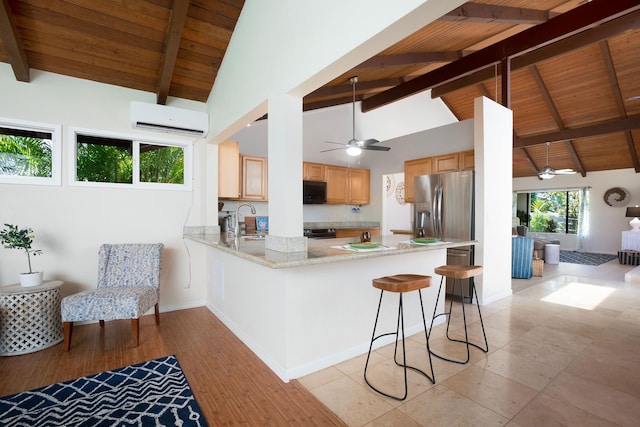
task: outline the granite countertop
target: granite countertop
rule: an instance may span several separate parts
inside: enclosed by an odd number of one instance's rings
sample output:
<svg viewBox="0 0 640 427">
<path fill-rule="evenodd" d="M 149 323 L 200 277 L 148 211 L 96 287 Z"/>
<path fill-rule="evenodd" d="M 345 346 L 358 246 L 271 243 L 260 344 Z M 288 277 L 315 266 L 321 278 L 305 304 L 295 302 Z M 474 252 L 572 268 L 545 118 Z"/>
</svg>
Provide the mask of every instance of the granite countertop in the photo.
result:
<svg viewBox="0 0 640 427">
<path fill-rule="evenodd" d="M 272 268 L 286 268 L 354 260 L 371 257 L 382 257 L 422 251 L 428 251 L 456 247 L 475 245 L 477 241 L 438 242 L 437 244 L 419 245 L 411 243 L 408 236 L 397 235 L 372 237 L 372 242 L 377 242 L 381 244 L 380 248 L 355 251 L 336 248 L 358 241 L 354 238 L 326 239 L 308 239 L 308 248 L 306 252 L 283 253 L 265 249 L 264 239 L 257 240 L 243 239 L 235 239 L 232 234 L 222 233 L 224 234 L 185 234 L 184 238 L 192 241 L 201 243 L 250 261 Z"/>
</svg>

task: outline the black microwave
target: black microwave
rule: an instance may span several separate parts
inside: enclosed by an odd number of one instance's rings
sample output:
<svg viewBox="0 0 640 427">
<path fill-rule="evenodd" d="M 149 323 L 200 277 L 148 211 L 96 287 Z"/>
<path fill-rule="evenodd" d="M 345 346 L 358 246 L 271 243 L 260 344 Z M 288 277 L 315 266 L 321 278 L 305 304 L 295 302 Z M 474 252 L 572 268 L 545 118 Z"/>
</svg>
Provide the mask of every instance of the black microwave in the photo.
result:
<svg viewBox="0 0 640 427">
<path fill-rule="evenodd" d="M 309 181 L 305 180 L 303 183 L 303 204 L 321 204 L 326 203 L 326 182 L 316 181 Z"/>
</svg>

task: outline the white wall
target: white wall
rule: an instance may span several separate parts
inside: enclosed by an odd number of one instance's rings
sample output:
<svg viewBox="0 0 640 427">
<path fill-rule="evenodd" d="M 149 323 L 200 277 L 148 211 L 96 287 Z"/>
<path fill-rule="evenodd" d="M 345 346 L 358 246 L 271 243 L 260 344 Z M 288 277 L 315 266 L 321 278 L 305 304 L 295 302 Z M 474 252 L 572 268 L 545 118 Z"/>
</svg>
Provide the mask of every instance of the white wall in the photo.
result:
<svg viewBox="0 0 640 427">
<path fill-rule="evenodd" d="M 63 181 L 61 186 L 16 185 L 0 184 L 0 224 L 9 223 L 32 228 L 35 233 L 34 247 L 43 250 L 44 254 L 32 260 L 35 269 L 44 271 L 44 279 L 64 279 L 63 293 L 67 294 L 94 287 L 97 275 L 97 252 L 101 243 L 150 242 L 162 242 L 165 246 L 162 269 L 161 310 L 204 304 L 205 296 L 204 284 L 190 273 L 190 259 L 182 239 L 182 230 L 185 223 L 203 225 L 198 195 L 203 191 L 202 167 L 196 166 L 193 191 L 169 191 L 68 186 L 67 179 L 68 127 L 79 127 L 134 135 L 147 135 L 172 139 L 169 135 L 131 130 L 129 122 L 129 105 L 131 100 L 155 102 L 153 94 L 31 70 L 32 83 L 16 82 L 9 65 L 2 63 L 0 67 L 0 117 L 62 125 L 63 165 Z M 16 250 L 0 248 L 0 286 L 17 282 L 19 273 L 27 270 L 25 255 Z M 171 105 L 203 111 L 205 104 L 172 100 Z M 194 158 L 203 158 L 204 146 L 203 142 L 195 145 Z"/>
<path fill-rule="evenodd" d="M 590 187 L 590 233 L 589 237 L 580 241 L 579 251 L 588 252 L 616 254 L 621 248 L 621 232 L 630 229 L 629 222 L 630 218 L 625 217 L 626 207 L 612 207 L 606 204 L 603 197 L 605 192 L 612 187 L 622 187 L 627 189 L 631 196 L 628 206 L 640 205 L 640 179 L 633 169 L 618 170 L 597 172 L 589 172 L 585 178 L 578 174 L 557 176 L 550 180 L 541 181 L 535 177 L 519 178 L 513 179 L 513 187 L 514 191 L 575 188 L 582 187 Z"/>
<path fill-rule="evenodd" d="M 254 119 L 267 112 L 267 100 L 274 94 L 287 94 L 302 97 L 355 66 L 409 35 L 463 3 L 465 0 L 407 0 L 390 2 L 385 0 L 359 0 L 355 1 L 327 0 L 320 2 L 294 2 L 286 0 L 246 1 L 243 8 L 219 71 L 207 104 L 211 114 L 212 139 L 215 143 L 227 138 L 245 125 L 244 121 Z"/>
</svg>

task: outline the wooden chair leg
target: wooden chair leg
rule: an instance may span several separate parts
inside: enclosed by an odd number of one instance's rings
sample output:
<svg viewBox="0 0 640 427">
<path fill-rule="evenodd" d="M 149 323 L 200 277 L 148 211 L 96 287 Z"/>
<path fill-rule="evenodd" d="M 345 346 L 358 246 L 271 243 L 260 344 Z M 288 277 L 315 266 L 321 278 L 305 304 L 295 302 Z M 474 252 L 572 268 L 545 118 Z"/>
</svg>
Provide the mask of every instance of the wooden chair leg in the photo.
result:
<svg viewBox="0 0 640 427">
<path fill-rule="evenodd" d="M 132 320 L 131 318 L 131 323 L 132 335 L 134 343 L 136 347 L 139 345 L 139 319 L 137 318 L 133 318 Z"/>
<path fill-rule="evenodd" d="M 154 309 L 155 307 L 155 321 L 158 326 L 160 322 L 159 309 L 159 305 L 160 304 L 156 303 Z"/>
<path fill-rule="evenodd" d="M 64 351 L 68 351 L 70 350 L 71 342 L 73 327 L 73 322 L 64 322 L 64 339 L 63 343 Z"/>
<path fill-rule="evenodd" d="M 99 324 L 101 328 L 104 328 L 105 322 L 104 320 L 99 320 Z"/>
</svg>

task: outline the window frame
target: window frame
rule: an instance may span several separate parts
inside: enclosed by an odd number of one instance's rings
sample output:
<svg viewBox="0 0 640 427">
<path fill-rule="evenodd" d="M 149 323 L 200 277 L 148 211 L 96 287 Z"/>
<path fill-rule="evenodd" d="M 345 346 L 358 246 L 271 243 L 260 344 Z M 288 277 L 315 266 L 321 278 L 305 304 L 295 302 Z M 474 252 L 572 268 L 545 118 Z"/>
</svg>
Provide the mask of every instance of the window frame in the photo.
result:
<svg viewBox="0 0 640 427">
<path fill-rule="evenodd" d="M 138 189 L 146 189 L 178 191 L 192 191 L 193 166 L 193 141 L 188 141 L 176 139 L 160 138 L 151 136 L 121 133 L 74 127 L 70 127 L 68 137 L 68 182 L 69 186 Z M 84 181 L 77 180 L 77 135 L 128 140 L 132 141 L 132 160 L 133 172 L 132 183 L 119 183 Z M 183 149 L 183 169 L 184 173 L 183 184 L 140 182 L 140 144 L 149 144 L 167 147 L 179 147 Z"/>
<path fill-rule="evenodd" d="M 60 186 L 62 182 L 61 166 L 62 152 L 62 128 L 60 125 L 38 122 L 34 122 L 0 117 L 0 126 L 8 128 L 30 131 L 51 133 L 51 148 L 52 152 L 51 161 L 51 177 L 18 176 L 12 175 L 10 176 L 0 175 L 0 184 L 42 185 L 51 186 Z"/>
</svg>

